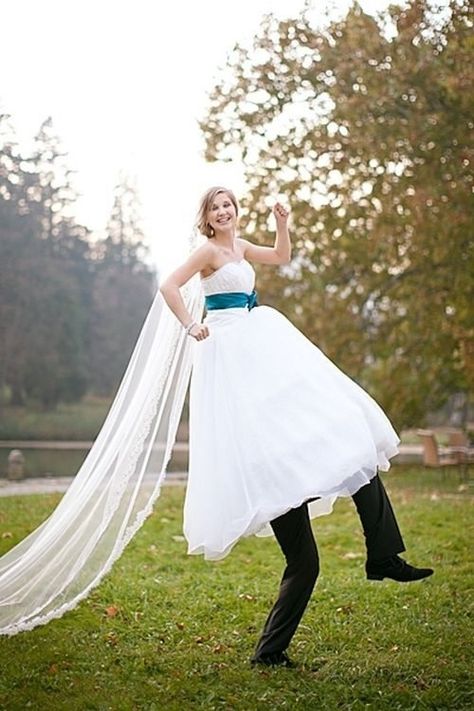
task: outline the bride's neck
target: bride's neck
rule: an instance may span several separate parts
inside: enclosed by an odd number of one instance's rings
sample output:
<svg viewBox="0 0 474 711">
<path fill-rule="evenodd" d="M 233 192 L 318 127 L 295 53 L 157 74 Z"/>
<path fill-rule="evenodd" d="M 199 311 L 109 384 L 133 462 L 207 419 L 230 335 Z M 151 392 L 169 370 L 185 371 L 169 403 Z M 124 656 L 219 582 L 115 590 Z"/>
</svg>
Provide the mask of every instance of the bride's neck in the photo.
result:
<svg viewBox="0 0 474 711">
<path fill-rule="evenodd" d="M 214 235 L 213 239 L 215 244 L 223 248 L 230 249 L 228 250 L 234 251 L 236 240 L 235 231 L 230 236 L 228 233 L 222 234 L 218 234 Z"/>
</svg>

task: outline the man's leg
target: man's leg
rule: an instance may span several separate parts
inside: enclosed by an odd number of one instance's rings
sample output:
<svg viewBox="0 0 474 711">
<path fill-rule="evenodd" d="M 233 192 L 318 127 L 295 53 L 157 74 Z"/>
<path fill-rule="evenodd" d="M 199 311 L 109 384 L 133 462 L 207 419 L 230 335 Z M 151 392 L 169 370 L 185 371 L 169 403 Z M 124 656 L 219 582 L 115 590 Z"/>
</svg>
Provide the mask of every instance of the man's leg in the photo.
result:
<svg viewBox="0 0 474 711">
<path fill-rule="evenodd" d="M 371 481 L 356 492 L 352 497 L 357 509 L 362 525 L 365 537 L 368 560 L 377 560 L 384 559 L 402 552 L 406 550 L 390 501 L 378 473 Z"/>
<path fill-rule="evenodd" d="M 406 550 L 403 541 L 390 501 L 380 478 L 377 474 L 370 482 L 353 495 L 353 499 L 357 508 L 365 536 L 367 552 L 366 571 L 368 579 L 375 580 L 381 580 L 388 578 L 401 582 L 411 582 L 431 576 L 434 571 L 430 568 L 416 568 L 399 557 L 398 553 Z"/>
<path fill-rule="evenodd" d="M 306 502 L 299 507 L 291 510 L 270 522 L 273 530 L 286 559 L 287 564 L 281 582 L 278 597 L 267 619 L 252 660 L 254 662 L 280 654 L 287 648 L 296 630 L 310 598 L 319 572 L 319 561 L 317 548 L 311 526 Z"/>
</svg>

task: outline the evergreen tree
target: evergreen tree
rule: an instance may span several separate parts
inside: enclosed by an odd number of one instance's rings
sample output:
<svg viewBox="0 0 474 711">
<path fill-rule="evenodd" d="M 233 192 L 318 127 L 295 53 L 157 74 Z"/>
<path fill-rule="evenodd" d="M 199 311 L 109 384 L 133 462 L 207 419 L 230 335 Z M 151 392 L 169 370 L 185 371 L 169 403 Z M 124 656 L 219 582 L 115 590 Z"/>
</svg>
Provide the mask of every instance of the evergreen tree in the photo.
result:
<svg viewBox="0 0 474 711">
<path fill-rule="evenodd" d="M 89 269 L 86 259 L 88 249 L 87 232 L 72 219 L 72 197 L 63 153 L 58 150 L 59 143 L 50 119 L 43 123 L 36 139 L 36 147 L 32 157 L 23 157 L 4 130 L 0 153 L 0 272 L 3 295 L 0 311 L 0 327 L 3 335 L 2 387 L 9 390 L 11 404 L 24 404 L 28 397 L 36 399 L 46 408 L 54 407 L 59 401 L 77 398 L 84 393 L 87 385 L 84 343 L 85 337 L 85 310 Z"/>
<path fill-rule="evenodd" d="M 148 255 L 140 215 L 141 208 L 135 181 L 123 174 L 114 189 L 113 204 L 105 238 L 94 246 L 94 284 L 92 296 L 92 313 L 89 343 L 89 359 L 92 375 L 92 386 L 95 392 L 104 395 L 111 395 L 121 379 L 156 289 L 156 275 L 145 262 Z"/>
</svg>

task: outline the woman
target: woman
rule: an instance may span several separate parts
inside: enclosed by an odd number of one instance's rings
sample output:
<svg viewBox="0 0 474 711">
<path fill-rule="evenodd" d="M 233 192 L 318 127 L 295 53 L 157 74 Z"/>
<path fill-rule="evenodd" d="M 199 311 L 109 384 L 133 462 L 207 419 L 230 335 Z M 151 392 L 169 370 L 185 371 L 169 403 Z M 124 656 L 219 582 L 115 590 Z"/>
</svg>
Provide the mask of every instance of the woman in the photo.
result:
<svg viewBox="0 0 474 711">
<path fill-rule="evenodd" d="M 398 451 L 399 438 L 378 403 L 328 359 L 277 310 L 258 304 L 252 261 L 273 266 L 288 263 L 291 255 L 287 210 L 278 202 L 273 209 L 277 227 L 274 247 L 257 246 L 237 235 L 238 204 L 231 190 L 213 186 L 202 198 L 197 226 L 208 239 L 159 287 L 164 299 L 195 344 L 190 394 L 190 439 L 189 474 L 184 509 L 184 530 L 190 554 L 204 554 L 206 559 L 220 559 L 227 555 L 236 541 L 245 536 L 275 534 L 287 562 L 276 603 L 270 613 L 252 659 L 252 664 L 293 666 L 286 652 L 310 598 L 319 570 L 317 549 L 309 518 L 329 513 L 337 496 L 353 496 L 362 523 L 367 547 L 366 575 L 375 581 L 389 578 L 406 583 L 432 575 L 433 570 L 414 568 L 397 555 L 406 550 L 390 503 L 376 470 L 389 470 L 390 460 Z M 199 272 L 208 312 L 202 323 L 192 321 L 179 290 Z"/>
</svg>

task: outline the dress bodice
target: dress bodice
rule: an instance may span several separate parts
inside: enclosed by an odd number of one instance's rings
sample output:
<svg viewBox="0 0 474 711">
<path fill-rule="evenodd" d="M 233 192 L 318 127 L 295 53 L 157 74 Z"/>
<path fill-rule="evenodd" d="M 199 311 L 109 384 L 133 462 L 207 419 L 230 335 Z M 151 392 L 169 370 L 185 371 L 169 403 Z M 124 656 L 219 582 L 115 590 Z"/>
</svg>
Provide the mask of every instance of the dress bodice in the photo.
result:
<svg viewBox="0 0 474 711">
<path fill-rule="evenodd" d="M 219 293 L 232 292 L 241 292 L 250 293 L 254 289 L 255 283 L 255 272 L 251 264 L 245 259 L 228 262 L 207 277 L 201 277 L 202 288 L 206 296 Z"/>
</svg>

